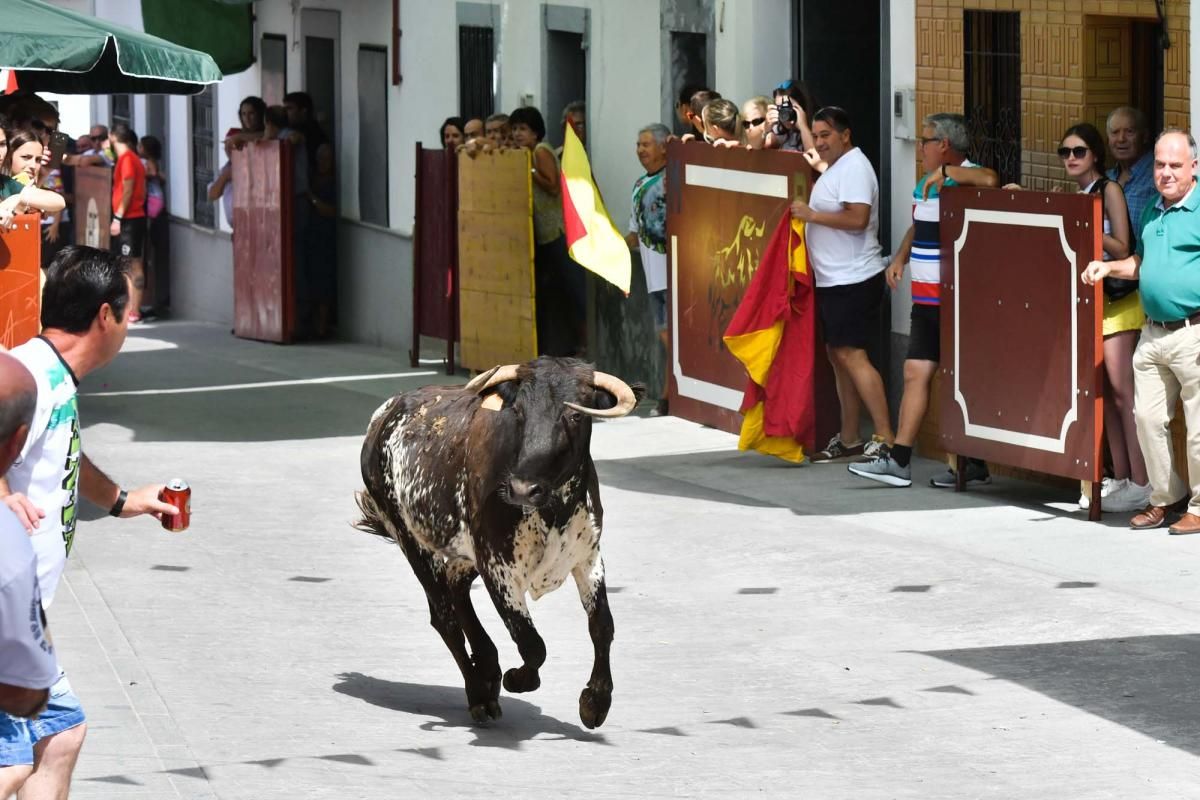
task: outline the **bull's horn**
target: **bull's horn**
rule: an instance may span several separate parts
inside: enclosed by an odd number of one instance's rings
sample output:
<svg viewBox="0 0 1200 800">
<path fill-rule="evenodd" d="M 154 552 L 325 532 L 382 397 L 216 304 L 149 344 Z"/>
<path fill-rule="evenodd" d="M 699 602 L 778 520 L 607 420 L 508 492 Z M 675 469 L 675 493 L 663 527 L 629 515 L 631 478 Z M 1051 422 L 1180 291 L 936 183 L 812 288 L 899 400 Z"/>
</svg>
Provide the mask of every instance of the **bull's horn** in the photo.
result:
<svg viewBox="0 0 1200 800">
<path fill-rule="evenodd" d="M 467 391 L 479 394 L 496 385 L 508 381 L 517 379 L 518 365 L 504 365 L 495 367 L 476 376 L 462 388 Z"/>
<path fill-rule="evenodd" d="M 616 418 L 628 415 L 636 406 L 637 400 L 633 390 L 622 380 L 606 373 L 595 371 L 592 384 L 596 388 L 607 391 L 616 397 L 617 405 L 610 409 L 599 409 L 589 408 L 570 402 L 564 404 L 569 407 L 594 417 L 605 418 Z"/>
</svg>

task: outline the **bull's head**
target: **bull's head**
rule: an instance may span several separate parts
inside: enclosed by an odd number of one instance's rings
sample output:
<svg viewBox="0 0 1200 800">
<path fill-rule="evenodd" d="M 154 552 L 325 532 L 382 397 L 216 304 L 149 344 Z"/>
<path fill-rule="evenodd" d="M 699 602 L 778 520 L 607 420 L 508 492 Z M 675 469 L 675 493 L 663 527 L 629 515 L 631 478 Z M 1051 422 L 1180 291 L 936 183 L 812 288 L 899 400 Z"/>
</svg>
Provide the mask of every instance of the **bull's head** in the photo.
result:
<svg viewBox="0 0 1200 800">
<path fill-rule="evenodd" d="M 529 508 L 543 507 L 551 500 L 553 491 L 578 474 L 589 452 L 592 417 L 611 418 L 625 416 L 636 406 L 642 386 L 631 387 L 616 377 L 593 370 L 591 366 L 577 360 L 544 357 L 526 364 L 499 366 L 474 378 L 464 389 L 483 395 L 495 392 L 503 402 L 497 421 L 506 431 L 496 442 L 513 442 L 514 451 L 508 462 L 511 466 L 501 480 L 500 494 L 508 503 Z"/>
</svg>

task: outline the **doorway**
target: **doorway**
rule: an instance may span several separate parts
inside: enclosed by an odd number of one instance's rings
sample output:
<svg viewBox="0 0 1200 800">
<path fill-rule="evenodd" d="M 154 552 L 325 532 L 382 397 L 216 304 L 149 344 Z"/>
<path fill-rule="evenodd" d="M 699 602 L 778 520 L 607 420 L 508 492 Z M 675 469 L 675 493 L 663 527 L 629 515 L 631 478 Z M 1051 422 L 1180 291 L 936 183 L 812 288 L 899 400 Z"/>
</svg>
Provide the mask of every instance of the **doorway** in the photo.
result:
<svg viewBox="0 0 1200 800">
<path fill-rule="evenodd" d="M 1145 114 L 1152 134 L 1156 134 L 1163 127 L 1164 85 L 1163 68 L 1162 27 L 1156 20 L 1095 16 L 1085 18 L 1084 76 L 1085 80 L 1084 119 L 1094 124 L 1103 134 L 1109 112 L 1120 106 L 1133 106 Z"/>
<path fill-rule="evenodd" d="M 304 8 L 302 12 L 302 70 L 304 90 L 312 97 L 315 118 L 337 152 L 337 122 L 340 118 L 338 93 L 340 56 L 339 50 L 340 30 L 339 12 Z"/>
<path fill-rule="evenodd" d="M 545 26 L 543 51 L 545 56 L 544 104 L 542 110 L 547 130 L 546 140 L 554 148 L 562 147 L 564 135 L 562 115 L 565 107 L 574 102 L 587 101 L 587 10 L 546 5 L 544 9 Z"/>
</svg>

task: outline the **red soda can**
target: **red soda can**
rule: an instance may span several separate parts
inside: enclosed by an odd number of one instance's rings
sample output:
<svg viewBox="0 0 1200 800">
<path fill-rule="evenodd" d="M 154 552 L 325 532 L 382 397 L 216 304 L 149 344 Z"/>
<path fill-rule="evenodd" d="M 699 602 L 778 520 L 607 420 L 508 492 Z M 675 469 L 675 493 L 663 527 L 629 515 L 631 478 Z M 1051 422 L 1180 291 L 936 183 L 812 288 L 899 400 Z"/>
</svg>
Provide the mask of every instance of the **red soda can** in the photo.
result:
<svg viewBox="0 0 1200 800">
<path fill-rule="evenodd" d="M 161 520 L 163 529 L 174 532 L 181 532 L 188 528 L 190 520 L 190 504 L 191 490 L 187 483 L 181 478 L 176 478 L 171 480 L 159 494 L 159 500 L 172 505 L 179 509 L 179 513 L 175 515 L 163 514 Z"/>
</svg>

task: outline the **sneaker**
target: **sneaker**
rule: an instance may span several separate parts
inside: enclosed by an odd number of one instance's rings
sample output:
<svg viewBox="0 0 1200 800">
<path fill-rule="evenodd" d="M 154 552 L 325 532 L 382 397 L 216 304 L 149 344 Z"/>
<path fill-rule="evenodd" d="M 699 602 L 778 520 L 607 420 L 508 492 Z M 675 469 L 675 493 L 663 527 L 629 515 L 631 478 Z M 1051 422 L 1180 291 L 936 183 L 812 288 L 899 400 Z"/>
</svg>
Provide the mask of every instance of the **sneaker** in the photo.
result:
<svg viewBox="0 0 1200 800">
<path fill-rule="evenodd" d="M 660 399 L 649 413 L 649 417 L 669 416 L 669 405 L 666 397 Z"/>
<path fill-rule="evenodd" d="M 1107 477 L 1103 477 L 1101 484 L 1101 495 L 1102 501 L 1115 491 L 1119 490 L 1126 482 L 1126 479 L 1118 479 Z M 1078 503 L 1080 510 L 1088 510 L 1090 507 L 1090 493 L 1082 492 Z M 1148 503 L 1143 503 L 1135 508 L 1125 509 L 1126 510 L 1137 510 L 1145 506 Z M 1104 508 L 1102 502 L 1102 510 L 1106 510 Z"/>
<path fill-rule="evenodd" d="M 973 461 L 968 461 L 965 477 L 965 485 L 982 485 L 991 483 L 990 473 L 985 465 L 981 465 Z M 930 485 L 937 488 L 956 488 L 956 473 L 954 469 L 948 469 L 943 473 L 930 479 Z"/>
<path fill-rule="evenodd" d="M 896 487 L 907 487 L 911 485 L 911 465 L 902 467 L 889 457 L 888 453 L 872 459 L 848 465 L 848 471 L 855 475 Z"/>
<path fill-rule="evenodd" d="M 880 457 L 886 457 L 890 455 L 890 447 L 882 437 L 878 435 L 873 435 L 871 441 L 867 442 L 863 448 L 863 452 L 864 460 L 871 460 Z"/>
<path fill-rule="evenodd" d="M 847 444 L 840 439 L 840 435 L 835 435 L 829 442 L 826 448 L 811 456 L 811 460 L 816 463 L 826 462 L 862 454 L 864 450 L 864 444 L 860 442 Z"/>
<path fill-rule="evenodd" d="M 1136 511 L 1144 508 L 1149 505 L 1151 490 L 1149 484 L 1142 486 L 1137 484 L 1130 480 L 1122 480 L 1119 487 L 1103 498 L 1101 502 L 1101 511 L 1106 512 L 1123 512 Z"/>
</svg>

